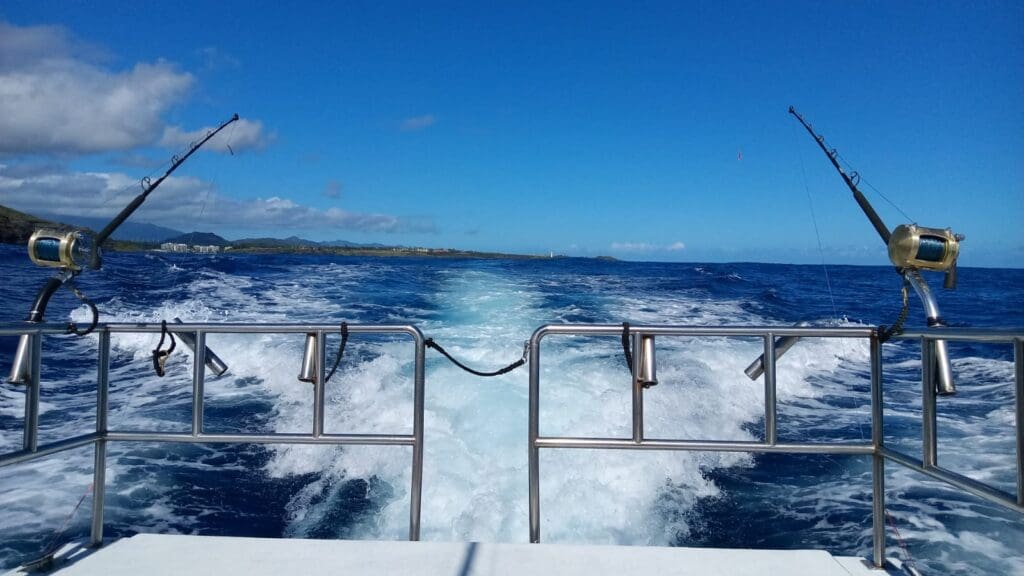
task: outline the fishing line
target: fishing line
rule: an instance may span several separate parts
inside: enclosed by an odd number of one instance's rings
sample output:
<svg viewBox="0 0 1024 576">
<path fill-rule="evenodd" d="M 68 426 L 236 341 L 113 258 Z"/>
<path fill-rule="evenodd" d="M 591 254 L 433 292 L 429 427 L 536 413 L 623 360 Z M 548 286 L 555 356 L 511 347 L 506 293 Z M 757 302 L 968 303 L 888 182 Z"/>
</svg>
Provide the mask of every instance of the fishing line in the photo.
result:
<svg viewBox="0 0 1024 576">
<path fill-rule="evenodd" d="M 836 304 L 831 284 L 829 271 L 825 261 L 824 253 L 814 207 L 812 195 L 809 189 L 801 147 L 797 145 L 798 155 L 805 191 L 808 201 L 809 208 L 816 237 L 819 254 L 826 281 L 827 288 L 834 316 L 837 323 L 840 321 Z M 794 125 L 793 130 L 797 130 Z M 799 137 L 799 134 L 794 135 Z"/>
<path fill-rule="evenodd" d="M 900 213 L 907 221 L 913 222 L 917 220 L 912 218 L 895 203 L 858 173 L 858 179 L 866 185 L 887 203 Z M 837 152 L 836 156 L 852 173 L 856 173 L 852 164 Z"/>
<path fill-rule="evenodd" d="M 85 492 L 80 498 L 75 506 L 65 518 L 60 527 L 54 532 L 40 557 L 25 563 L 21 566 L 29 571 L 45 570 L 49 567 L 53 560 L 54 555 L 60 546 L 58 541 L 65 531 L 87 497 L 93 494 L 93 486 L 91 483 Z"/>
<path fill-rule="evenodd" d="M 114 200 L 118 198 L 121 194 L 128 191 L 140 182 L 144 189 L 154 175 L 162 172 L 173 163 L 173 159 L 166 159 L 155 165 L 151 171 L 136 181 L 117 190 L 112 196 L 108 197 L 100 204 L 99 208 L 105 208 Z"/>
<path fill-rule="evenodd" d="M 208 202 L 209 198 L 219 179 L 220 170 L 219 165 L 215 170 L 214 175 L 210 182 L 211 186 L 206 191 L 197 220 L 197 222 L 201 219 L 205 212 L 205 208 Z M 234 152 L 230 145 L 237 124 L 232 124 L 229 131 L 225 144 L 231 155 L 234 156 Z"/>
<path fill-rule="evenodd" d="M 179 153 L 174 155 L 171 159 L 166 159 L 157 164 L 146 174 L 137 180 L 133 179 L 133 182 L 116 190 L 113 194 L 105 198 L 98 207 L 102 209 L 108 206 L 123 193 L 128 191 L 137 185 L 141 184 L 143 188 L 146 188 L 153 176 L 166 170 L 166 168 L 173 164 L 174 160 L 187 151 L 192 146 L 190 145 L 179 149 Z M 233 124 L 230 129 L 234 130 L 235 126 Z"/>
<path fill-rule="evenodd" d="M 893 515 L 886 508 L 885 513 L 886 519 L 896 535 L 899 546 L 903 552 L 906 560 L 906 571 L 915 576 L 920 576 L 920 573 L 917 568 L 914 559 L 909 550 L 897 526 Z"/>
<path fill-rule="evenodd" d="M 203 197 L 199 212 L 195 219 L 196 224 L 201 222 L 211 194 L 216 187 L 221 168 L 218 163 L 214 169 L 213 175 Z M 153 361 L 155 370 L 159 376 L 163 376 L 163 370 L 167 357 L 174 348 L 173 334 L 171 334 L 171 347 L 158 362 L 157 354 L 164 339 L 163 334 L 155 351 Z M 344 352 L 344 347 L 347 340 L 347 324 L 342 324 L 343 338 L 341 348 L 334 366 L 331 371 L 331 375 L 333 375 Z M 237 124 L 232 123 L 230 127 L 225 145 L 234 157 L 234 152 L 230 145 Z M 194 268 L 198 269 L 195 263 L 198 256 L 192 255 L 189 259 Z M 180 285 L 182 277 L 178 276 L 178 280 L 172 283 L 172 288 L 176 288 Z M 188 234 L 193 241 L 195 237 L 194 230 Z M 166 330 L 166 321 L 161 321 L 165 324 L 163 330 Z"/>
<path fill-rule="evenodd" d="M 802 148 L 798 145 L 797 147 L 799 160 L 803 182 L 814 229 L 821 263 L 826 281 L 826 285 L 836 324 L 841 326 L 842 322 L 839 316 L 837 307 L 831 283 L 829 270 L 825 260 L 823 248 L 813 202 L 813 197 L 810 191 L 802 152 Z M 839 339 L 842 350 L 843 357 L 848 357 L 849 353 L 844 339 Z M 863 441 L 864 437 L 863 425 L 857 426 Z M 795 141 L 799 136 L 798 131 L 794 136 Z M 796 130 L 795 124 L 792 130 Z"/>
</svg>

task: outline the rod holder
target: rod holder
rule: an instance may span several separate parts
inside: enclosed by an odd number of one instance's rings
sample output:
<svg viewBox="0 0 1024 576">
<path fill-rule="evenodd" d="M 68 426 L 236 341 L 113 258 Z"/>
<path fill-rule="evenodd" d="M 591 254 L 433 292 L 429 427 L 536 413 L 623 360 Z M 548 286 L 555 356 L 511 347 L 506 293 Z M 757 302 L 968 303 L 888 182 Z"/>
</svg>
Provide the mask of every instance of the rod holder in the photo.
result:
<svg viewBox="0 0 1024 576">
<path fill-rule="evenodd" d="M 640 361 L 640 365 L 637 377 L 640 384 L 645 388 L 649 388 L 658 384 L 656 373 L 655 338 L 653 335 L 643 335 L 641 339 Z"/>
<path fill-rule="evenodd" d="M 934 364 L 932 372 L 932 385 L 938 394 L 944 396 L 956 395 L 956 391 L 948 349 L 945 341 L 936 339 L 934 353 Z M 938 307 L 937 300 L 918 270 L 907 270 L 904 275 L 916 292 L 922 302 L 926 315 L 927 323 L 930 328 L 940 328 L 946 325 L 942 320 Z"/>
<path fill-rule="evenodd" d="M 7 382 L 12 384 L 27 385 L 31 383 L 31 366 L 32 354 L 31 337 L 27 334 L 22 334 L 12 364 L 10 375 Z M 54 293 L 62 286 L 69 276 L 63 272 L 59 272 L 58 274 L 48 279 L 38 293 L 26 320 L 29 324 L 38 324 L 43 322 L 46 308 Z"/>
<path fill-rule="evenodd" d="M 803 337 L 797 336 L 786 336 L 777 338 L 774 343 L 776 352 L 776 361 L 780 358 Z M 757 380 L 764 372 L 764 354 L 762 353 L 759 357 L 752 362 L 745 370 L 746 375 L 752 380 Z M 810 325 L 807 321 L 800 321 L 793 326 L 798 327 L 806 327 Z"/>
<path fill-rule="evenodd" d="M 216 376 L 222 376 L 228 369 L 226 363 L 221 359 L 207 346 L 205 349 L 205 366 Z M 196 348 L 195 336 L 190 332 L 176 332 L 177 335 L 186 346 L 195 354 Z M 177 324 L 183 323 L 180 318 L 176 317 L 172 320 Z"/>
<path fill-rule="evenodd" d="M 10 375 L 7 382 L 11 384 L 22 385 L 27 385 L 31 383 L 31 367 L 32 363 L 31 352 L 31 337 L 27 334 L 23 334 L 20 338 L 14 359 L 12 363 Z"/>
<path fill-rule="evenodd" d="M 307 333 L 306 338 L 303 357 L 298 380 L 304 382 L 313 383 L 317 383 L 318 368 L 316 359 L 318 347 L 317 336 L 315 333 Z"/>
</svg>

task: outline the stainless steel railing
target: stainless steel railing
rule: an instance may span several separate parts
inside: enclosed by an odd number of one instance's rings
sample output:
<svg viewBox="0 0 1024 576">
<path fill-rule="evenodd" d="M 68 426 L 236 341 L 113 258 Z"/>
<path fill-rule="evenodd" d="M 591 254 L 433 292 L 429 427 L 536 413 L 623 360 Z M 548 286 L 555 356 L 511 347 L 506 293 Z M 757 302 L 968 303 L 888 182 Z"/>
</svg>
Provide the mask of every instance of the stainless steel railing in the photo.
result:
<svg viewBox="0 0 1024 576">
<path fill-rule="evenodd" d="M 529 341 L 529 522 L 531 543 L 540 541 L 540 498 L 539 449 L 617 449 L 838 454 L 870 456 L 872 460 L 873 563 L 881 568 L 885 560 L 884 470 L 886 459 L 1017 512 L 1024 511 L 1024 331 L 956 329 L 908 331 L 896 339 L 920 342 L 922 353 L 922 454 L 920 459 L 884 446 L 881 345 L 876 328 L 632 326 L 633 350 L 640 350 L 644 336 L 762 338 L 764 349 L 764 438 L 761 442 L 647 438 L 644 432 L 644 386 L 635 378 L 632 389 L 632 432 L 630 438 L 542 437 L 539 433 L 541 342 L 550 335 L 621 336 L 621 325 L 547 325 L 537 329 Z M 159 324 L 103 324 L 98 327 L 96 431 L 39 446 L 39 394 L 43 336 L 65 334 L 64 325 L 1 324 L 0 323 L 0 337 L 29 334 L 31 377 L 26 389 L 23 449 L 0 455 L 0 468 L 91 444 L 95 446 L 93 510 L 91 540 L 94 545 L 102 543 L 107 442 L 136 441 L 210 443 L 285 443 L 331 445 L 388 445 L 412 447 L 409 540 L 419 540 L 424 434 L 425 341 L 421 332 L 414 325 L 349 325 L 350 334 L 395 334 L 411 336 L 415 348 L 413 434 L 324 434 L 325 386 L 325 336 L 338 330 L 334 324 L 178 324 L 171 329 L 176 333 L 190 333 L 195 340 L 192 382 L 192 420 L 190 433 L 177 433 L 110 430 L 108 423 L 110 340 L 113 333 L 160 333 Z M 204 432 L 205 337 L 212 333 L 281 334 L 317 334 L 317 375 L 310 433 L 238 434 L 213 434 Z M 960 342 L 1010 343 L 1015 350 L 1016 496 L 938 465 L 936 391 L 932 382 L 935 348 L 940 341 Z M 776 337 L 868 338 L 870 349 L 871 442 L 841 443 L 778 443 L 776 383 Z M 633 374 L 640 374 L 641 354 L 634 354 Z"/>
<path fill-rule="evenodd" d="M 540 448 L 708 451 L 838 454 L 871 456 L 872 462 L 872 558 L 876 567 L 883 567 L 885 560 L 884 464 L 887 459 L 930 476 L 962 490 L 1019 512 L 1024 512 L 1024 435 L 1024 332 L 1018 331 L 941 329 L 906 333 L 899 337 L 904 340 L 920 340 L 922 348 L 922 383 L 923 452 L 921 460 L 885 447 L 883 432 L 882 368 L 881 345 L 875 328 L 738 327 L 631 326 L 633 350 L 639 351 L 644 336 L 719 337 L 757 337 L 764 341 L 764 439 L 759 442 L 727 441 L 700 439 L 651 439 L 644 435 L 644 387 L 638 377 L 632 380 L 632 434 L 630 438 L 544 437 L 540 435 L 539 409 L 541 362 L 541 343 L 547 336 L 621 336 L 623 328 L 619 325 L 546 325 L 536 330 L 530 341 L 529 412 L 529 521 L 531 542 L 540 542 L 540 485 L 539 454 Z M 1015 357 L 1017 492 L 1016 497 L 990 486 L 937 466 L 936 395 L 931 372 L 934 368 L 935 347 L 942 341 L 1008 342 L 1013 344 Z M 776 337 L 866 338 L 870 345 L 870 389 L 872 434 L 870 443 L 778 443 L 776 420 Z M 633 374 L 640 374 L 641 357 L 637 352 L 633 359 Z"/>
<path fill-rule="evenodd" d="M 907 331 L 895 338 L 901 340 L 920 341 L 922 352 L 922 457 L 918 459 L 885 446 L 880 446 L 879 451 L 886 459 L 896 462 L 986 500 L 1020 512 L 1024 512 L 1024 332 L 1017 330 L 956 329 L 944 327 L 940 329 L 923 331 L 919 330 Z M 937 365 L 935 358 L 937 346 L 942 342 L 1003 343 L 1012 345 L 1014 352 L 1015 376 L 1016 490 L 1016 496 L 942 467 L 938 463 L 938 431 L 936 402 L 937 392 L 933 384 L 933 371 Z"/>
<path fill-rule="evenodd" d="M 102 544 L 107 443 L 112 442 L 144 441 L 149 442 L 301 444 L 410 446 L 412 450 L 409 533 L 409 540 L 418 540 L 420 531 L 424 429 L 424 337 L 414 325 L 348 325 L 349 334 L 394 334 L 411 336 L 414 347 L 413 434 L 329 434 L 324 432 L 325 400 L 325 336 L 338 331 L 338 325 L 313 324 L 174 324 L 172 332 L 192 334 L 195 341 L 192 381 L 192 413 L 191 432 L 185 433 L 110 430 L 108 423 L 110 343 L 112 333 L 159 333 L 162 327 L 157 324 L 101 324 L 95 329 L 98 336 L 98 358 L 95 432 L 53 442 L 42 446 L 38 445 L 40 373 L 43 336 L 66 333 L 65 325 L 0 324 L 0 336 L 29 334 L 30 339 L 31 377 L 26 389 L 23 446 L 22 450 L 0 455 L 0 467 L 28 461 L 91 444 L 95 445 L 91 544 Z M 204 403 L 206 336 L 213 333 L 250 334 L 316 334 L 318 376 L 314 385 L 311 433 L 233 434 L 213 434 L 204 432 Z"/>
</svg>

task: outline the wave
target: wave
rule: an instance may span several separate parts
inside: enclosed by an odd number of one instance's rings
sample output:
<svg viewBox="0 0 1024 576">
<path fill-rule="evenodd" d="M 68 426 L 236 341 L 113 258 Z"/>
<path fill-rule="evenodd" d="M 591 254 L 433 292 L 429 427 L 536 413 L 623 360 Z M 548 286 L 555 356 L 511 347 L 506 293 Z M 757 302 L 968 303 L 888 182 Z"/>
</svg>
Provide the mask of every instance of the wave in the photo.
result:
<svg viewBox="0 0 1024 576">
<path fill-rule="evenodd" d="M 151 322 L 179 317 L 186 321 L 237 322 L 329 321 L 414 323 L 469 365 L 491 370 L 517 359 L 534 328 L 549 322 L 623 322 L 638 324 L 719 325 L 789 324 L 763 314 L 759 286 L 753 292 L 683 288 L 658 273 L 641 278 L 576 270 L 523 270 L 523 264 L 429 265 L 367 260 L 351 262 L 283 262 L 264 270 L 241 263 L 174 262 L 175 283 L 159 292 L 119 292 L 103 303 L 104 321 Z M 799 546 L 823 546 L 840 554 L 868 554 L 870 465 L 866 459 L 823 457 L 768 457 L 729 453 L 680 453 L 546 450 L 541 452 L 542 533 L 545 542 Z M 111 535 L 141 531 L 402 539 L 408 534 L 409 448 L 381 447 L 113 445 L 107 512 Z M 428 351 L 422 537 L 429 540 L 527 541 L 527 374 L 524 369 L 491 380 L 471 377 Z M 752 440 L 763 434 L 763 386 L 746 378 L 742 369 L 762 351 L 760 339 L 658 338 L 659 385 L 646 393 L 646 432 L 649 437 Z M 231 367 L 227 375 L 207 382 L 207 427 L 216 431 L 296 432 L 310 430 L 312 388 L 296 380 L 303 341 L 300 335 L 211 335 L 207 342 Z M 809 338 L 778 360 L 779 432 L 785 439 L 832 441 L 870 438 L 868 347 L 864 341 Z M 922 566 L 945 569 L 953 555 L 1000 572 L 1018 570 L 1024 560 L 1009 543 L 1023 530 L 990 506 L 957 496 L 909 472 L 889 466 L 890 510 Z M 568 337 L 545 340 L 541 379 L 541 434 L 628 437 L 630 426 L 630 379 L 617 338 Z M 413 352 L 407 338 L 352 337 L 340 370 L 328 385 L 328 432 L 411 433 Z M 1013 364 L 969 355 L 954 362 L 958 380 L 971 383 L 939 426 L 956 441 L 943 448 L 943 462 L 1001 486 L 1013 481 L 1012 459 L 999 458 L 1012 448 L 1010 403 Z M 91 451 L 13 468 L 0 481 L 2 563 L 24 555 L 71 509 L 91 479 Z M 153 378 L 148 363 L 158 335 L 113 336 L 111 427 L 187 431 L 191 401 L 191 360 L 185 352 L 170 359 L 167 378 Z M 91 370 L 81 365 L 95 341 L 71 338 L 62 352 L 48 350 L 66 377 L 44 396 L 44 434 L 51 438 L 87 431 L 92 424 Z M 887 346 L 887 423 L 894 424 L 893 444 L 913 454 L 916 392 L 914 347 L 901 343 Z M 19 395 L 6 389 L 0 395 L 0 418 L 17 419 Z M 87 521 L 77 517 L 68 532 L 85 533 Z M 850 320 L 821 318 L 819 324 L 858 325 Z M 84 307 L 70 312 L 76 322 L 89 319 Z M 743 272 L 744 283 L 756 284 L 756 272 Z M 21 441 L 4 435 L 4 450 Z"/>
</svg>

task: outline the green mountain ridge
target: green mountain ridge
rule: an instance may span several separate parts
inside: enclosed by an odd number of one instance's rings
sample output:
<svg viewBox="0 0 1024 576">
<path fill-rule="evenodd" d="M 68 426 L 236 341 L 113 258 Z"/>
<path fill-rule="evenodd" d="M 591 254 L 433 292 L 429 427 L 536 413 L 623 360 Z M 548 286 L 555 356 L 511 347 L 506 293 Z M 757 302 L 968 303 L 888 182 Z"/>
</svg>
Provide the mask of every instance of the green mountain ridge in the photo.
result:
<svg viewBox="0 0 1024 576">
<path fill-rule="evenodd" d="M 318 242 L 292 236 L 284 239 L 272 238 L 249 238 L 230 241 L 211 232 L 190 232 L 163 241 L 193 245 L 213 245 L 229 248 L 234 252 L 249 253 L 303 253 L 345 255 L 438 257 L 469 258 L 547 258 L 548 256 L 525 255 L 443 248 L 418 248 L 377 244 L 359 244 L 341 240 Z M 60 229 L 83 228 L 41 218 L 0 205 L 0 243 L 26 244 L 33 231 L 40 227 Z M 145 242 L 116 240 L 110 239 L 104 245 L 104 249 L 115 251 L 132 251 L 157 249 L 161 243 L 152 241 Z"/>
<path fill-rule="evenodd" d="M 44 227 L 66 229 L 67 225 L 40 218 L 0 205 L 0 243 L 26 244 L 30 236 L 37 228 Z"/>
</svg>

